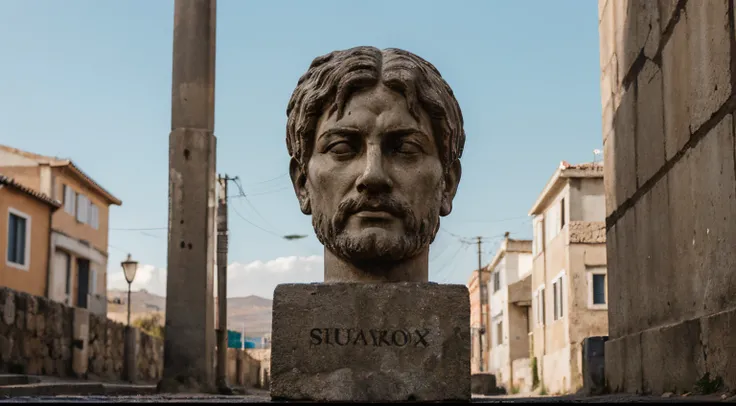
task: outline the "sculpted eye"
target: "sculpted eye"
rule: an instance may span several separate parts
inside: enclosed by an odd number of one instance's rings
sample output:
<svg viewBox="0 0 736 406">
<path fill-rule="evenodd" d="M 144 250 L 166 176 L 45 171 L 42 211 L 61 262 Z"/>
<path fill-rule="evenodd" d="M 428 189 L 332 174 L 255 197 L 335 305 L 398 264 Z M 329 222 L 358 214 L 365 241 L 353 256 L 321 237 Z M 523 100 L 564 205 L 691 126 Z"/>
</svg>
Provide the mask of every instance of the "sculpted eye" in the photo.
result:
<svg viewBox="0 0 736 406">
<path fill-rule="evenodd" d="M 345 142 L 337 142 L 339 143 L 332 144 L 328 149 L 329 152 L 336 155 L 343 155 L 352 154 L 354 151 L 352 147 L 349 143 Z"/>
<path fill-rule="evenodd" d="M 395 151 L 402 154 L 414 154 L 419 153 L 422 151 L 420 147 L 416 144 L 412 142 L 401 142 L 396 146 Z"/>
</svg>

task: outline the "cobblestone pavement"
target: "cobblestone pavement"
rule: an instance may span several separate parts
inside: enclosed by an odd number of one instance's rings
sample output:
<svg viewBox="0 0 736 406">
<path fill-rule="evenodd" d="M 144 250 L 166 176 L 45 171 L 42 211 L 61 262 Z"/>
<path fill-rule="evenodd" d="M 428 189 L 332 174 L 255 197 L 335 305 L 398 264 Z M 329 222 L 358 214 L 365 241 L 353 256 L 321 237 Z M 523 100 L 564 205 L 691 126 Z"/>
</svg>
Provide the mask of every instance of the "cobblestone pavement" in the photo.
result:
<svg viewBox="0 0 736 406">
<path fill-rule="evenodd" d="M 74 396 L 20 397 L 9 399 L 0 399 L 0 403 L 25 403 L 29 402 L 62 403 L 97 403 L 101 402 L 110 403 L 199 403 L 203 402 L 224 403 L 288 403 L 286 402 L 271 402 L 267 392 L 240 396 L 194 395 L 162 395 L 140 396 Z M 473 396 L 472 403 L 664 403 L 697 403 L 718 401 L 726 403 L 736 403 L 736 396 L 725 400 L 719 395 L 684 397 L 678 396 L 664 398 L 657 396 L 609 395 L 593 397 L 583 397 L 574 395 L 566 396 L 547 396 L 541 397 L 517 395 L 509 395 L 507 396 Z"/>
</svg>

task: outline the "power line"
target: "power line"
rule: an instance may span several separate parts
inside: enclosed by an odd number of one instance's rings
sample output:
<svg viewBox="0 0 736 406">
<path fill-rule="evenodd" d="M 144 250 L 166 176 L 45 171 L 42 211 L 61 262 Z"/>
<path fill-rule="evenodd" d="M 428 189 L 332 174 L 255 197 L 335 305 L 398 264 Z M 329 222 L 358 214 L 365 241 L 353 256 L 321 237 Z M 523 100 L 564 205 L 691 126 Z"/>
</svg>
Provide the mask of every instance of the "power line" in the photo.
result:
<svg viewBox="0 0 736 406">
<path fill-rule="evenodd" d="M 457 220 L 453 219 L 453 222 L 470 223 L 497 223 L 515 220 L 526 219 L 530 217 L 528 216 L 520 216 L 518 217 L 512 217 L 503 219 L 483 220 Z"/>
<path fill-rule="evenodd" d="M 164 230 L 168 230 L 168 227 L 158 227 L 154 228 L 111 228 L 108 230 L 115 231 L 145 231 Z"/>
<path fill-rule="evenodd" d="M 247 197 L 238 178 L 237 177 L 234 181 L 234 182 L 238 188 L 239 192 L 239 194 L 259 217 L 266 223 L 269 227 L 274 228 L 273 225 L 268 222 L 260 213 L 250 201 Z"/>
<path fill-rule="evenodd" d="M 246 222 L 255 227 L 267 233 L 271 234 L 280 238 L 283 238 L 283 236 L 276 233 L 272 231 L 266 229 L 250 221 L 241 214 L 235 209 L 236 208 L 232 206 L 230 207 L 236 215 Z"/>
<path fill-rule="evenodd" d="M 284 173 L 276 177 L 262 181 L 252 183 L 252 185 L 261 184 L 271 182 L 280 179 L 289 175 L 288 173 Z"/>
</svg>

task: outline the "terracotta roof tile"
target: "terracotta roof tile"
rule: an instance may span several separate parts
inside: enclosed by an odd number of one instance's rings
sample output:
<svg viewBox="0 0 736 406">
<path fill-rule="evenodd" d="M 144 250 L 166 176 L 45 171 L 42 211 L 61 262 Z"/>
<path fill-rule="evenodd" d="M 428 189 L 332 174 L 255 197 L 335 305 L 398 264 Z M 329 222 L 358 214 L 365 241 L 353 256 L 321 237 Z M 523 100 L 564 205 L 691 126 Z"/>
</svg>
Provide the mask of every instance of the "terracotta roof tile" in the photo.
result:
<svg viewBox="0 0 736 406">
<path fill-rule="evenodd" d="M 12 178 L 0 174 L 0 185 L 4 185 L 12 188 L 35 198 L 51 206 L 56 209 L 62 206 L 60 202 L 30 188 L 19 183 Z"/>
</svg>

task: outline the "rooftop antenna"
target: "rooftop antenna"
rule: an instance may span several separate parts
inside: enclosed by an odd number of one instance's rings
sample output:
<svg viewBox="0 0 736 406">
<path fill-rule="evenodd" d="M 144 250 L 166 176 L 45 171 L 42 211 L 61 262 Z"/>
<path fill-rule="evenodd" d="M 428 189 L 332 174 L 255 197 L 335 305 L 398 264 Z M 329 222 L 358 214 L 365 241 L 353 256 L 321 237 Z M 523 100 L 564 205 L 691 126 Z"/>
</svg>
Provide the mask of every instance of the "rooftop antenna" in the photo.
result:
<svg viewBox="0 0 736 406">
<path fill-rule="evenodd" d="M 597 158 L 602 154 L 602 151 L 599 149 L 594 149 L 593 152 L 594 155 L 593 162 L 598 162 Z"/>
</svg>

